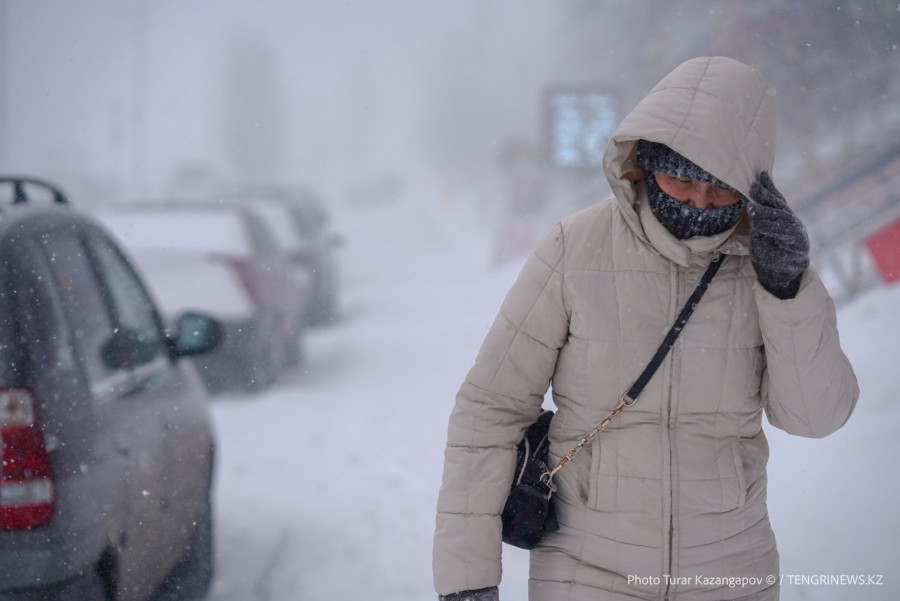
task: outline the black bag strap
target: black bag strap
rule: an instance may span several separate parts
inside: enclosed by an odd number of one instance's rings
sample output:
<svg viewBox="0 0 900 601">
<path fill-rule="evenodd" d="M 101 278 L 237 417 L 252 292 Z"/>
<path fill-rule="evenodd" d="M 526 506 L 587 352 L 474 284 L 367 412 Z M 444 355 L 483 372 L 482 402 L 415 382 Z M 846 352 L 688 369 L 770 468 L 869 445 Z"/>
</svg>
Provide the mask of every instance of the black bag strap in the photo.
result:
<svg viewBox="0 0 900 601">
<path fill-rule="evenodd" d="M 552 478 L 585 446 L 626 408 L 634 404 L 638 396 L 649 381 L 671 348 L 723 262 L 723 256 L 717 251 L 693 292 L 681 310 L 675 322 L 668 332 L 660 346 L 648 364 L 629 390 L 622 397 L 619 403 L 592 431 L 582 438 L 580 442 L 561 458 L 554 468 L 542 474 L 541 481 L 551 492 L 557 490 Z"/>
<path fill-rule="evenodd" d="M 660 346 L 644 370 L 637 379 L 627 393 L 627 397 L 633 400 L 638 396 L 654 374 L 671 348 L 699 302 L 722 263 L 722 255 L 717 251 L 693 292 L 682 308 L 675 322 L 668 332 Z"/>
</svg>

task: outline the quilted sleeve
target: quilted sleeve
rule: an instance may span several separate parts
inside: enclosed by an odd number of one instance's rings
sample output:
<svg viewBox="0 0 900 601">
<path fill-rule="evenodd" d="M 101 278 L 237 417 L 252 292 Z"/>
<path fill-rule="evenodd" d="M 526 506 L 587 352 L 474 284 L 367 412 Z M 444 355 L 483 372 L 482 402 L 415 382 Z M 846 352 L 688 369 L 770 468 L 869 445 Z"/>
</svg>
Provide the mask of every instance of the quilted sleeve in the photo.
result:
<svg viewBox="0 0 900 601">
<path fill-rule="evenodd" d="M 440 594 L 498 586 L 501 576 L 501 512 L 510 487 L 515 459 L 515 448 L 526 427 L 537 418 L 556 363 L 557 355 L 567 336 L 569 319 L 563 292 L 564 239 L 562 227 L 557 223 L 536 247 L 506 297 L 458 394 L 450 417 L 442 483 L 438 500 L 433 559 L 435 589 Z"/>
<path fill-rule="evenodd" d="M 809 267 L 803 277 L 800 290 L 794 299 L 781 301 L 760 287 L 755 290 L 766 357 L 766 368 L 763 374 L 762 392 L 768 418 L 771 424 L 791 434 L 816 438 L 825 437 L 840 428 L 853 412 L 859 393 L 856 376 L 841 348 L 837 329 L 834 303 L 814 269 Z"/>
</svg>

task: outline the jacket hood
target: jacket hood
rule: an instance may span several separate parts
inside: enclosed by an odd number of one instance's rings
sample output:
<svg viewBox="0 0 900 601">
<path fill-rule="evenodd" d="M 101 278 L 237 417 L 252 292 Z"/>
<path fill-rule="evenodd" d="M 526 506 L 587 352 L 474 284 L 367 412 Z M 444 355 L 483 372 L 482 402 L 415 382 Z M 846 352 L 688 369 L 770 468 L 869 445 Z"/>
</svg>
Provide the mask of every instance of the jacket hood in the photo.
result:
<svg viewBox="0 0 900 601">
<path fill-rule="evenodd" d="M 608 141 L 604 156 L 604 172 L 631 225 L 636 228 L 640 227 L 634 208 L 637 199 L 634 183 L 644 175 L 635 162 L 637 140 L 642 139 L 666 145 L 748 197 L 751 185 L 763 169 L 771 173 L 774 164 L 777 116 L 774 96 L 761 74 L 755 69 L 732 59 L 721 57 L 702 57 L 686 61 L 661 80 L 650 92 L 624 119 Z"/>
</svg>

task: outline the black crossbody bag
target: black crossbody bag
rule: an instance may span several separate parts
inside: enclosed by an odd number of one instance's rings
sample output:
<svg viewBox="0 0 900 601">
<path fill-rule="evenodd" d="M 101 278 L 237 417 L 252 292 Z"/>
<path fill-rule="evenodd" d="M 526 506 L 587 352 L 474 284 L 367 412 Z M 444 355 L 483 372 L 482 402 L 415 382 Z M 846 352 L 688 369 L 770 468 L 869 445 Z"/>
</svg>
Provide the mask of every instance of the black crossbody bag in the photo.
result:
<svg viewBox="0 0 900 601">
<path fill-rule="evenodd" d="M 658 349 L 646 367 L 628 391 L 621 397 L 618 405 L 589 433 L 559 461 L 553 469 L 549 469 L 549 426 L 554 413 L 548 410 L 542 411 L 537 420 L 528 427 L 517 449 L 517 462 L 510 491 L 501 515 L 503 542 L 523 549 L 532 549 L 542 540 L 546 533 L 555 531 L 559 529 L 552 497 L 556 489 L 553 479 L 554 475 L 576 456 L 578 451 L 585 446 L 626 408 L 635 403 L 638 396 L 649 381 L 673 345 L 722 263 L 722 256 L 717 252 Z"/>
</svg>

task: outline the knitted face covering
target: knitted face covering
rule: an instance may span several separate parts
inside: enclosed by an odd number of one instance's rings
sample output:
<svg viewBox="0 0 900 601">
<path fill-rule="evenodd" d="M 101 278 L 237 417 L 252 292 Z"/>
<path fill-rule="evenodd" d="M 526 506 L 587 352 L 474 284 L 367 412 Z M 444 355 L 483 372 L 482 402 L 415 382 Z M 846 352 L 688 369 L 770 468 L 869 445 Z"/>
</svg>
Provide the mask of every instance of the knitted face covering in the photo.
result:
<svg viewBox="0 0 900 601">
<path fill-rule="evenodd" d="M 650 209 L 659 222 L 678 239 L 682 240 L 697 236 L 711 236 L 727 230 L 738 223 L 742 216 L 747 200 L 743 198 L 733 205 L 706 209 L 698 209 L 679 201 L 665 193 L 658 185 L 653 174 L 647 174 L 645 178 Z"/>
<path fill-rule="evenodd" d="M 737 224 L 743 214 L 746 203 L 744 198 L 733 205 L 706 209 L 698 209 L 681 202 L 662 191 L 653 175 L 658 172 L 684 177 L 730 189 L 729 186 L 688 159 L 662 144 L 640 140 L 638 143 L 637 164 L 644 171 L 649 203 L 652 213 L 675 237 L 681 240 L 697 236 L 710 236 L 723 232 Z"/>
</svg>

